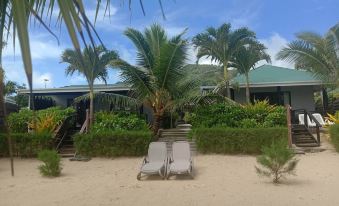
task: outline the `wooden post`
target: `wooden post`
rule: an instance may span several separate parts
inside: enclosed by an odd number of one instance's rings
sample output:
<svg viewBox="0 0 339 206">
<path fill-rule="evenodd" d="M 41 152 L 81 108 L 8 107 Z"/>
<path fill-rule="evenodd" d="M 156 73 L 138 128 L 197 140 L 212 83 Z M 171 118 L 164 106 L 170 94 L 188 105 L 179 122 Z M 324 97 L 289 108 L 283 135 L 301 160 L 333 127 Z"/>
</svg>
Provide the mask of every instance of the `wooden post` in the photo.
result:
<svg viewBox="0 0 339 206">
<path fill-rule="evenodd" d="M 290 105 L 287 104 L 286 107 L 287 120 L 288 134 L 288 145 L 291 149 L 292 147 L 292 131 L 291 116 L 291 109 Z"/>
</svg>

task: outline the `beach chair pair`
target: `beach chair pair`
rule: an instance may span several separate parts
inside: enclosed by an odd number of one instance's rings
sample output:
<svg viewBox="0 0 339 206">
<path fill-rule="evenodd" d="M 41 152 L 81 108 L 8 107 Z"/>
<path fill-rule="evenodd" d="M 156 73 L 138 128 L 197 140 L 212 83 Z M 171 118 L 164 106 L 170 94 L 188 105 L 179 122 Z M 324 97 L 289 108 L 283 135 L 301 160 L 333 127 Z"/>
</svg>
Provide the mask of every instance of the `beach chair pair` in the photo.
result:
<svg viewBox="0 0 339 206">
<path fill-rule="evenodd" d="M 333 123 L 329 121 L 326 122 L 323 118 L 321 114 L 317 113 L 313 113 L 312 115 L 313 115 L 315 119 L 319 122 L 321 126 L 332 125 Z M 307 121 L 309 122 L 307 122 L 310 127 L 315 127 L 316 125 L 316 124 L 313 120 L 312 121 L 308 115 L 307 117 Z M 305 125 L 304 116 L 304 114 L 300 114 L 298 115 L 299 119 L 299 123 L 302 125 Z"/>
<path fill-rule="evenodd" d="M 137 176 L 137 179 L 140 180 L 142 174 L 149 175 L 159 174 L 163 179 L 168 179 L 171 174 L 189 174 L 193 179 L 193 162 L 191 154 L 190 147 L 189 143 L 185 141 L 180 141 L 172 143 L 172 151 L 169 156 L 167 152 L 166 142 L 154 142 L 150 143 L 147 157 L 144 158 L 140 171 Z"/>
</svg>

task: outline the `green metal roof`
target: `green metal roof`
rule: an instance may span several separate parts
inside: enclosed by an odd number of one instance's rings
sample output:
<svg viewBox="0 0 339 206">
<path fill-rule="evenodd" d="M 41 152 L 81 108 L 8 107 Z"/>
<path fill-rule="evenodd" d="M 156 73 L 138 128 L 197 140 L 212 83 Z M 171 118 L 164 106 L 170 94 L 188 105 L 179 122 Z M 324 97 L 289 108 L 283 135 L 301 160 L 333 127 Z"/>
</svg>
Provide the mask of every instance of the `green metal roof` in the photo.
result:
<svg viewBox="0 0 339 206">
<path fill-rule="evenodd" d="M 321 85 L 322 82 L 314 77 L 311 73 L 303 70 L 299 70 L 280 67 L 269 65 L 263 65 L 249 72 L 249 78 L 250 86 L 285 86 L 292 85 L 290 86 L 307 85 Z M 240 87 L 244 86 L 246 84 L 246 80 L 245 75 L 238 75 L 230 81 L 233 83 L 238 83 Z"/>
</svg>

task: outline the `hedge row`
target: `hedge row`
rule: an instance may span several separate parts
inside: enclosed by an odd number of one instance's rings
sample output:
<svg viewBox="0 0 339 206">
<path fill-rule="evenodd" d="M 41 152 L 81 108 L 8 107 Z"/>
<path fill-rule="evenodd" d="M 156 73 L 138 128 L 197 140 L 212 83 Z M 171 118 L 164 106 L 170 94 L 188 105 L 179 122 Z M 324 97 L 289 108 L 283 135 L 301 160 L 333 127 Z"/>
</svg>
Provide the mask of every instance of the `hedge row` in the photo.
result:
<svg viewBox="0 0 339 206">
<path fill-rule="evenodd" d="M 52 138 L 50 134 L 42 134 L 22 133 L 14 133 L 10 135 L 12 136 L 11 137 L 13 148 L 13 155 L 19 157 L 36 157 L 39 151 L 40 151 L 44 149 L 50 149 L 52 144 Z M 0 136 L 0 156 L 7 156 L 9 155 L 8 144 L 8 140 L 6 134 L 1 133 Z"/>
<path fill-rule="evenodd" d="M 334 146 L 335 147 L 337 152 L 339 152 L 339 124 L 335 124 L 331 126 L 330 127 L 329 131 L 330 133 L 331 141 Z"/>
<path fill-rule="evenodd" d="M 269 146 L 274 141 L 282 141 L 286 140 L 287 145 L 287 128 L 281 127 L 273 127 L 271 128 L 200 128 L 196 129 L 191 132 L 191 137 L 195 139 L 197 146 L 198 151 L 204 153 L 209 153 L 232 154 L 238 153 L 249 154 L 257 154 L 261 153 L 261 148 L 264 146 Z"/>
<path fill-rule="evenodd" d="M 152 133 L 148 131 L 111 131 L 109 132 L 105 132 L 85 134 L 76 134 L 74 137 L 74 141 L 76 150 L 78 154 L 89 156 L 111 157 L 122 156 L 135 156 L 146 155 L 148 147 L 152 137 Z"/>
</svg>

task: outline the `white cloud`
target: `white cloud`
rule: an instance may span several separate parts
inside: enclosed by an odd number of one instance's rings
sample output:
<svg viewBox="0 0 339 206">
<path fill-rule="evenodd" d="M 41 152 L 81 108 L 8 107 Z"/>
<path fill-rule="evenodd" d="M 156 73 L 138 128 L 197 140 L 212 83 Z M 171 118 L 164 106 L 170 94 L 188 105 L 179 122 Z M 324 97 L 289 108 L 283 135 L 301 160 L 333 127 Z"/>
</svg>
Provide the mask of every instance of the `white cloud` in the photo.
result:
<svg viewBox="0 0 339 206">
<path fill-rule="evenodd" d="M 267 53 L 271 56 L 272 64 L 272 65 L 277 66 L 290 68 L 294 68 L 294 65 L 286 61 L 278 60 L 276 58 L 277 53 L 284 47 L 288 44 L 288 40 L 281 36 L 277 33 L 273 33 L 269 38 L 265 39 L 260 39 L 260 40 L 267 48 Z M 264 64 L 264 62 L 263 62 L 259 64 L 258 65 L 258 66 Z"/>
<path fill-rule="evenodd" d="M 33 60 L 37 59 L 56 58 L 60 58 L 60 56 L 64 48 L 58 45 L 56 40 L 49 34 L 38 35 L 34 34 L 30 34 L 30 45 L 31 55 Z M 21 53 L 18 39 L 16 39 L 16 41 L 15 50 L 12 43 L 13 39 L 9 38 L 8 43 L 4 49 L 3 54 L 3 58 L 10 57 L 16 57 L 21 60 Z"/>
<path fill-rule="evenodd" d="M 5 71 L 6 80 L 9 80 L 17 82 L 20 84 L 24 84 L 28 86 L 28 83 L 24 68 L 20 58 L 20 61 L 4 61 L 3 64 Z M 53 75 L 49 72 L 41 72 L 37 70 L 33 70 L 33 88 L 44 88 L 45 86 L 45 79 L 47 79 L 46 83 L 46 87 L 53 87 Z"/>
<path fill-rule="evenodd" d="M 33 88 L 45 88 L 45 84 L 46 84 L 46 88 L 50 88 L 53 87 L 53 78 L 52 74 L 48 72 L 42 73 L 41 73 L 38 71 L 34 71 L 33 74 Z"/>
</svg>

